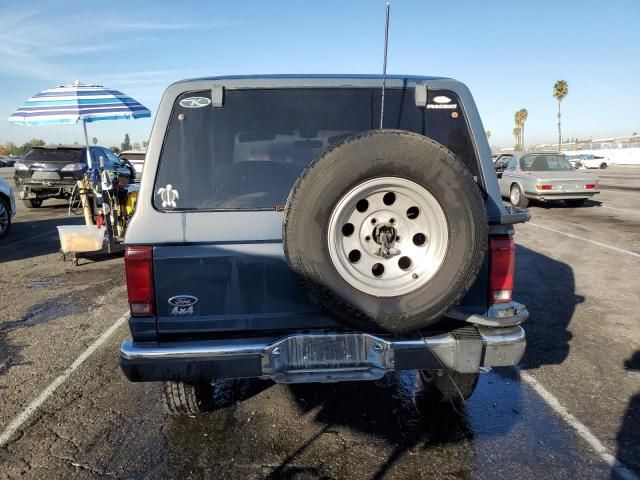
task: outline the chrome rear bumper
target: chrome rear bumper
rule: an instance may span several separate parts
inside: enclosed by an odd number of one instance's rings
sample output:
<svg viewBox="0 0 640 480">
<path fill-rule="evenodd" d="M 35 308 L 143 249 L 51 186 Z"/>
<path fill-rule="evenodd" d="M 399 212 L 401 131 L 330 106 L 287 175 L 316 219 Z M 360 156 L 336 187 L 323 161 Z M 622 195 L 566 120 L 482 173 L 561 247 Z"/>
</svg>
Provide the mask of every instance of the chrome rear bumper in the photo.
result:
<svg viewBox="0 0 640 480">
<path fill-rule="evenodd" d="M 364 333 L 293 333 L 287 336 L 164 343 L 136 343 L 126 340 L 121 346 L 121 367 L 128 378 L 133 381 L 186 380 L 210 380 L 216 378 L 267 377 L 279 383 L 332 382 L 347 380 L 376 380 L 391 370 L 438 369 L 448 368 L 463 373 L 478 372 L 480 368 L 516 365 L 524 353 L 526 342 L 524 330 L 519 326 L 496 328 L 470 325 L 447 333 L 402 338 Z"/>
</svg>

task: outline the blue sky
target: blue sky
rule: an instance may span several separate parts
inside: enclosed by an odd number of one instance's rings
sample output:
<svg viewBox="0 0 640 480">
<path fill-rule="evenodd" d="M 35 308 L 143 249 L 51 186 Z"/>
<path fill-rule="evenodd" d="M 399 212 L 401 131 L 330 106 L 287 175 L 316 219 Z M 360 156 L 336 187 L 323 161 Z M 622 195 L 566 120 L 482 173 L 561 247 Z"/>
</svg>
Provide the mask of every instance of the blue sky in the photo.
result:
<svg viewBox="0 0 640 480">
<path fill-rule="evenodd" d="M 21 143 L 36 136 L 50 142 L 83 142 L 82 128 L 73 126 L 24 127 L 10 126 L 6 119 L 18 105 L 38 91 L 76 80 L 99 83 L 125 92 L 155 111 L 165 87 L 177 79 L 212 75 L 266 73 L 379 73 L 382 66 L 384 0 L 340 1 L 181 1 L 37 2 L 0 0 L 0 143 Z M 448 76 L 466 82 L 474 96 L 486 129 L 491 130 L 493 146 L 512 146 L 513 112 L 527 107 L 526 144 L 546 142 L 556 139 L 556 104 L 551 94 L 554 80 L 566 79 L 571 89 L 563 105 L 563 135 L 598 138 L 631 134 L 640 129 L 640 0 L 576 1 L 451 0 L 447 2 L 392 0 L 388 72 Z M 133 142 L 147 139 L 153 119 L 92 123 L 89 134 L 107 145 L 119 145 L 127 131 Z"/>
</svg>

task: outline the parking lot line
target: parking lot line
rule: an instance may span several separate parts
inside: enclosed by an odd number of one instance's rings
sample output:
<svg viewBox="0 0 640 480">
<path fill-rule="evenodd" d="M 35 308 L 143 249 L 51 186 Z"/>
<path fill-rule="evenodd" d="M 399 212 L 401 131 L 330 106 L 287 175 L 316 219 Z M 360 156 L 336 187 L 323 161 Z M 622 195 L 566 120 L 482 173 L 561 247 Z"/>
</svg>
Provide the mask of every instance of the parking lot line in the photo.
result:
<svg viewBox="0 0 640 480">
<path fill-rule="evenodd" d="M 627 250 L 607 244 L 575 235 L 552 228 L 531 222 L 526 223 L 532 226 L 550 231 L 570 237 L 576 239 L 618 252 L 640 258 L 640 254 L 629 250 Z"/>
<path fill-rule="evenodd" d="M 613 207 L 602 205 L 600 205 L 596 208 L 603 208 L 610 209 L 623 212 L 635 214 L 640 214 L 640 211 L 634 210 L 624 209 Z"/>
<path fill-rule="evenodd" d="M 24 410 L 11 421 L 0 437 L 0 447 L 5 446 L 15 433 L 37 410 L 55 391 L 58 387 L 64 383 L 74 371 L 84 363 L 119 327 L 125 323 L 128 317 L 128 312 L 126 312 L 94 342 L 84 351 L 75 360 L 67 369 L 44 389 L 39 396 L 32 401 Z"/>
<path fill-rule="evenodd" d="M 574 429 L 578 436 L 588 443 L 591 448 L 599 455 L 601 459 L 613 469 L 618 476 L 624 480 L 640 480 L 638 476 L 616 458 L 608 452 L 606 448 L 594 434 L 565 408 L 554 395 L 547 390 L 532 376 L 526 372 L 521 372 L 521 378 L 534 389 L 534 390 L 570 427 Z"/>
</svg>

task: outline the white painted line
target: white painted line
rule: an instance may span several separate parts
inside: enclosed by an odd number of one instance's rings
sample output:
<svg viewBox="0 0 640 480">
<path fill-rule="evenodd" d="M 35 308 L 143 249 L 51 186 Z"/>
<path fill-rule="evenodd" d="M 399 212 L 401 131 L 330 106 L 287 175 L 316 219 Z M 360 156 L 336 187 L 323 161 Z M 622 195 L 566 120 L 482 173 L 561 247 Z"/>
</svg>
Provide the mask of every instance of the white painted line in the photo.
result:
<svg viewBox="0 0 640 480">
<path fill-rule="evenodd" d="M 636 214 L 640 214 L 640 210 L 634 210 L 624 209 L 613 207 L 602 205 L 601 205 L 592 208 L 603 208 L 615 210 L 628 213 Z"/>
<path fill-rule="evenodd" d="M 601 187 L 600 192 L 600 194 L 606 192 L 618 195 L 617 194 L 619 193 L 621 194 L 634 195 L 638 196 L 638 192 L 622 190 L 618 190 L 613 188 L 610 189 Z"/>
<path fill-rule="evenodd" d="M 70 375 L 84 363 L 119 327 L 125 323 L 128 317 L 128 312 L 121 317 L 110 327 L 94 342 L 83 352 L 79 355 L 76 359 L 67 369 L 42 391 L 42 393 L 36 398 L 18 415 L 11 421 L 0 437 L 0 447 L 4 446 L 18 430 L 56 390 L 61 385 L 68 379 Z"/>
<path fill-rule="evenodd" d="M 524 225 L 530 225 L 539 228 L 554 232 L 560 234 L 576 239 L 580 240 L 624 254 L 630 255 L 635 257 L 640 258 L 640 254 L 629 250 L 627 250 L 607 244 L 568 233 L 545 226 L 537 224 L 532 222 L 529 222 Z"/>
<path fill-rule="evenodd" d="M 623 464 L 616 458 L 607 451 L 606 447 L 602 444 L 598 438 L 594 436 L 588 428 L 576 418 L 560 403 L 556 397 L 547 390 L 532 376 L 529 373 L 521 371 L 520 375 L 522 379 L 532 387 L 536 392 L 568 425 L 574 429 L 578 436 L 584 440 L 600 457 L 606 463 L 624 480 L 640 480 L 640 477 Z"/>
</svg>

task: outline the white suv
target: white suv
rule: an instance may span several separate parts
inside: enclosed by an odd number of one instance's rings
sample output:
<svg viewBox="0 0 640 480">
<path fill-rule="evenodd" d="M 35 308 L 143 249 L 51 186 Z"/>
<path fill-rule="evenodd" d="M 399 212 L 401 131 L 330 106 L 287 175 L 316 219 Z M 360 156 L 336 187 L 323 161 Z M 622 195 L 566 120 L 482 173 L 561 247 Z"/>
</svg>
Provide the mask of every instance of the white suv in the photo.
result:
<svg viewBox="0 0 640 480">
<path fill-rule="evenodd" d="M 607 157 L 590 154 L 583 154 L 580 159 L 581 162 L 585 168 L 595 168 L 604 169 L 608 168 L 609 160 Z"/>
</svg>

